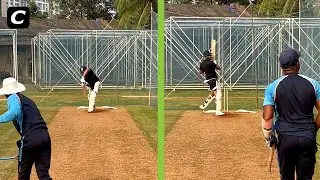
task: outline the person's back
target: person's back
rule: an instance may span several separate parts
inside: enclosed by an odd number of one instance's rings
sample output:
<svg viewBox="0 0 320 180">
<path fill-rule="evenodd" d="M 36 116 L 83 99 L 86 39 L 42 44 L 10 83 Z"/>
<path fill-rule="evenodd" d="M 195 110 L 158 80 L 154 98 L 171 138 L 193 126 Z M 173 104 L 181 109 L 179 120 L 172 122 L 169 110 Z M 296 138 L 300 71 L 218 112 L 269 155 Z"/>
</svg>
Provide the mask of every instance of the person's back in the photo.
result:
<svg viewBox="0 0 320 180">
<path fill-rule="evenodd" d="M 47 130 L 46 122 L 44 120 L 39 110 L 36 105 L 31 99 L 27 97 L 22 94 L 17 94 L 20 100 L 23 114 L 23 120 L 24 118 L 22 125 L 22 135 L 25 135 L 32 132 L 33 131 L 38 129 L 42 129 Z"/>
<path fill-rule="evenodd" d="M 216 71 L 216 65 L 213 61 L 207 60 L 203 60 L 200 65 L 200 69 L 204 71 L 206 78 L 207 79 L 217 78 L 217 75 L 215 69 Z"/>
<path fill-rule="evenodd" d="M 278 133 L 289 135 L 301 136 L 310 138 L 315 140 L 315 131 L 313 109 L 315 105 L 316 101 L 316 91 L 315 87 L 317 82 L 314 80 L 305 76 L 297 74 L 292 74 L 286 76 L 278 82 L 278 84 L 275 90 L 275 94 L 276 112 L 278 113 L 278 117 L 276 119 L 276 129 Z"/>
<path fill-rule="evenodd" d="M 320 84 L 316 81 L 306 76 L 299 74 L 300 68 L 299 57 L 300 59 L 300 53 L 291 48 L 286 48 L 281 54 L 279 58 L 280 64 L 284 75 L 267 86 L 265 93 L 265 97 L 263 105 L 263 113 L 262 126 L 263 132 L 269 147 L 274 147 L 277 149 L 278 159 L 281 177 L 282 180 L 293 179 L 296 171 L 297 179 L 312 180 L 316 159 L 315 157 L 317 149 L 316 142 L 316 135 L 317 131 L 320 126 Z M 315 122 L 313 111 L 314 107 L 319 111 Z"/>
</svg>

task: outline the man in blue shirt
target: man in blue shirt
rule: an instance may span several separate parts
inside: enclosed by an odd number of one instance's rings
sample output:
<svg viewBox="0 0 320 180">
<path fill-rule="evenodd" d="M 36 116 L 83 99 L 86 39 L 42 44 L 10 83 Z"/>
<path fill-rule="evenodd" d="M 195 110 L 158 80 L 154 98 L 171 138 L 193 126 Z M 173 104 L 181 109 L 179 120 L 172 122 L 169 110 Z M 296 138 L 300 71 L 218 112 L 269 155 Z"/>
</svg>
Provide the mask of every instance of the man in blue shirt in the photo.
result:
<svg viewBox="0 0 320 180">
<path fill-rule="evenodd" d="M 19 180 L 29 180 L 30 178 L 31 170 L 34 163 L 39 180 L 51 180 L 49 173 L 50 164 L 51 158 L 51 141 L 46 124 L 41 115 L 35 103 L 30 99 L 19 93 L 25 90 L 25 88 L 23 84 L 17 82 L 15 78 L 10 77 L 3 80 L 3 86 L 0 90 L 0 95 L 4 95 L 7 97 L 7 101 L 8 111 L 0 116 L 0 123 L 14 122 L 13 123 L 16 129 L 21 136 L 21 140 L 17 142 L 19 148 L 18 177 Z"/>
<path fill-rule="evenodd" d="M 294 180 L 295 171 L 297 175 L 297 179 L 311 180 L 314 173 L 314 169 L 316 161 L 316 154 L 317 150 L 316 139 L 317 131 L 320 126 L 320 117 L 319 113 L 320 109 L 320 84 L 315 80 L 300 74 L 299 75 L 300 65 L 299 61 L 300 53 L 291 48 L 286 48 L 281 54 L 279 58 L 281 68 L 282 68 L 284 75 L 267 86 L 265 93 L 265 97 L 263 107 L 262 128 L 269 147 L 275 145 L 278 153 L 278 159 L 281 177 L 282 180 Z M 315 121 L 313 111 L 314 107 L 319 111 Z"/>
</svg>

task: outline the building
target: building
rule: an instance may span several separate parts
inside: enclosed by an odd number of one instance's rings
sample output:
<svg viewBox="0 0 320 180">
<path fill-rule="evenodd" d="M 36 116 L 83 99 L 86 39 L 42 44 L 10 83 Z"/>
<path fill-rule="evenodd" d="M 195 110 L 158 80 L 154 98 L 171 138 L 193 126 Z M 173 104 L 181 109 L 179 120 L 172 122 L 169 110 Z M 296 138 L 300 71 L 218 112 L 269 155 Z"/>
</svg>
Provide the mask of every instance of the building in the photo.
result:
<svg viewBox="0 0 320 180">
<path fill-rule="evenodd" d="M 28 6 L 28 0 L 1 0 L 1 17 L 6 17 L 7 15 L 7 11 L 8 7 L 13 6 Z M 50 9 L 50 5 L 49 0 L 33 0 L 36 2 L 37 6 L 39 9 L 39 11 L 43 13 L 46 12 L 49 14 L 50 10 L 53 15 L 59 13 L 59 8 L 58 4 L 54 3 L 51 7 L 53 9 Z"/>
</svg>

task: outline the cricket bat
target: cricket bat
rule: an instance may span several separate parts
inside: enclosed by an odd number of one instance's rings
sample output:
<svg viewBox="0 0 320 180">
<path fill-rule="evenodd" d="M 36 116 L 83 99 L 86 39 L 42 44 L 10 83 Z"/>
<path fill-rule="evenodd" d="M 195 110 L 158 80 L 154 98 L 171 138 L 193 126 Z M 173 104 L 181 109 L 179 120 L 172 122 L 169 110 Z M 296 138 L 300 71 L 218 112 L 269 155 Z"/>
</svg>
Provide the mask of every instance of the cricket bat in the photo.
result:
<svg viewBox="0 0 320 180">
<path fill-rule="evenodd" d="M 275 151 L 275 145 L 273 145 L 271 149 L 268 161 L 268 168 L 269 172 L 271 172 L 271 168 L 274 155 Z"/>
<path fill-rule="evenodd" d="M 212 62 L 213 61 L 215 60 L 216 48 L 216 40 L 211 40 L 211 52 L 213 56 Z"/>
<path fill-rule="evenodd" d="M 86 86 L 82 86 L 82 96 L 86 96 Z"/>
</svg>

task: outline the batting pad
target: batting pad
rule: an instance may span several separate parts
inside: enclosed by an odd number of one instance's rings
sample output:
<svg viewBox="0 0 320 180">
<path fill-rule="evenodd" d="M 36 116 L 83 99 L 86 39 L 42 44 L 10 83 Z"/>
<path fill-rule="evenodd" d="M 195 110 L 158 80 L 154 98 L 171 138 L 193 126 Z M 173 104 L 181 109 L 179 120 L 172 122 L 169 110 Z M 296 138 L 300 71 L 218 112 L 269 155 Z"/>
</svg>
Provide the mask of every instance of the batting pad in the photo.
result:
<svg viewBox="0 0 320 180">
<path fill-rule="evenodd" d="M 101 107 L 95 107 L 99 109 L 99 108 L 106 109 L 118 109 L 116 107 L 106 106 L 99 106 Z M 86 106 L 81 106 L 77 107 L 77 109 L 87 109 L 90 107 Z"/>
</svg>

